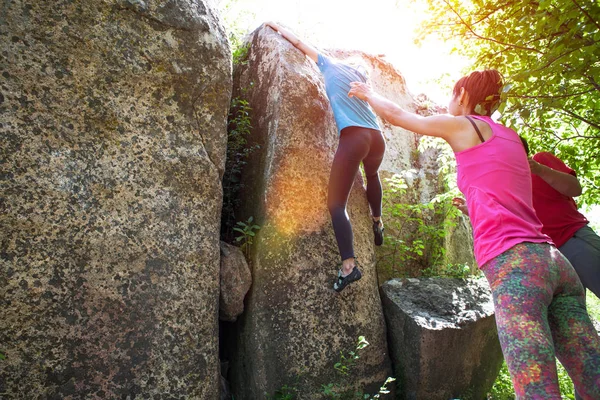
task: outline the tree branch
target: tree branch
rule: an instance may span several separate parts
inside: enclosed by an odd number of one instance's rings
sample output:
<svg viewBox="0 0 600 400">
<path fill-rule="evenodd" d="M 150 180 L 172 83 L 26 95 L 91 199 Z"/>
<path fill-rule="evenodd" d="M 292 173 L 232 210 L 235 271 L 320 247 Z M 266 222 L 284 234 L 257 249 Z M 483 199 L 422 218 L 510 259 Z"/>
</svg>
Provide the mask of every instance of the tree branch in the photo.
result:
<svg viewBox="0 0 600 400">
<path fill-rule="evenodd" d="M 569 110 L 563 109 L 561 111 L 568 115 L 589 125 L 590 126 L 600 130 L 600 126 L 599 124 L 585 118 Z"/>
<path fill-rule="evenodd" d="M 596 90 L 600 91 L 600 84 L 597 83 L 595 79 L 591 76 L 586 76 L 594 87 L 595 87 Z"/>
<path fill-rule="evenodd" d="M 576 0 L 572 0 L 572 1 L 580 10 L 584 15 L 586 15 L 591 22 L 592 23 L 600 30 L 600 24 L 595 20 L 592 17 Z"/>
<path fill-rule="evenodd" d="M 517 48 L 519 49 L 537 53 L 539 54 L 543 54 L 542 52 L 534 48 L 525 47 L 504 42 L 495 39 L 482 36 L 476 33 L 472 28 L 453 7 L 449 4 L 448 0 L 444 0 L 444 2 L 456 16 L 460 20 L 461 24 L 465 26 L 472 35 L 481 40 L 489 41 L 513 48 Z"/>
</svg>

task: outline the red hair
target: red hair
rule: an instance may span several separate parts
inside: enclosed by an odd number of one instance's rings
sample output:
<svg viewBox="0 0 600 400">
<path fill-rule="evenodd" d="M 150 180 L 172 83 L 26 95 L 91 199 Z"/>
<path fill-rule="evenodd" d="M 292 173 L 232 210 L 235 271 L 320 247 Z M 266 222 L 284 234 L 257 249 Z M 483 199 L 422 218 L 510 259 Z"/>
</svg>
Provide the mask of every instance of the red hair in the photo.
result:
<svg viewBox="0 0 600 400">
<path fill-rule="evenodd" d="M 469 107 L 480 115 L 485 115 L 490 116 L 497 108 L 499 104 L 501 91 L 504 85 L 502 76 L 495 68 L 490 70 L 474 71 L 458 80 L 454 86 L 453 93 L 455 97 L 460 94 L 460 89 L 463 88 L 468 95 L 469 101 Z"/>
</svg>

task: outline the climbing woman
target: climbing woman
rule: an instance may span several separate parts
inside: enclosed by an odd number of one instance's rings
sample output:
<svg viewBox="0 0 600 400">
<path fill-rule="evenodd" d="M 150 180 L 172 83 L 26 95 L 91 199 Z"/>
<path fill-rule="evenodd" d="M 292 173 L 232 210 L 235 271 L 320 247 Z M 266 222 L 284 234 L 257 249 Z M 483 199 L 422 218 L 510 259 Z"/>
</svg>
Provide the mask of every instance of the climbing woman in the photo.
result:
<svg viewBox="0 0 600 400">
<path fill-rule="evenodd" d="M 354 253 L 352 227 L 346 209 L 348 198 L 356 175 L 362 161 L 367 181 L 367 197 L 373 220 L 374 241 L 379 247 L 383 242 L 383 225 L 381 219 L 382 190 L 378 172 L 385 150 L 385 143 L 375 115 L 365 100 L 347 97 L 351 81 L 367 82 L 366 70 L 360 66 L 352 66 L 318 52 L 315 48 L 301 41 L 295 34 L 273 22 L 269 22 L 265 24 L 278 32 L 288 41 L 317 64 L 324 78 L 326 92 L 329 99 L 340 137 L 330 174 L 328 192 L 328 206 L 342 262 L 338 275 L 334 284 L 334 290 L 339 292 L 352 282 L 359 280 L 362 275 Z"/>
<path fill-rule="evenodd" d="M 493 121 L 490 116 L 498 106 L 503 85 L 501 76 L 497 70 L 474 71 L 456 82 L 449 106 L 449 114 L 422 117 L 406 111 L 376 93 L 365 82 L 352 82 L 348 96 L 366 100 L 378 115 L 393 124 L 419 134 L 443 138 L 453 149 L 457 163 L 458 186 L 465 196 L 473 229 L 475 255 L 479 266 L 488 280 L 493 296 L 498 333 L 502 349 L 518 399 L 561 399 L 556 368 L 555 355 L 559 359 L 573 380 L 577 391 L 584 399 L 600 399 L 600 341 L 586 310 L 583 286 L 572 266 L 541 231 L 541 224 L 533 209 L 531 179 L 528 161 L 519 137 L 515 131 Z"/>
</svg>

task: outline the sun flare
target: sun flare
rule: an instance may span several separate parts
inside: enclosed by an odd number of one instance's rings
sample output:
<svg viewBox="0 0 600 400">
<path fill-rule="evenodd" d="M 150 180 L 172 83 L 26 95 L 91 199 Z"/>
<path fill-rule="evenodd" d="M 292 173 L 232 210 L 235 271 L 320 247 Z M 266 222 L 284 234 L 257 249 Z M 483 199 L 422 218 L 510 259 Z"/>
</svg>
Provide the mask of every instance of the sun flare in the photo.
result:
<svg viewBox="0 0 600 400">
<path fill-rule="evenodd" d="M 285 25 L 316 47 L 321 49 L 336 48 L 360 50 L 371 54 L 382 55 L 398 69 L 406 78 L 409 91 L 415 95 L 423 92 L 439 104 L 446 105 L 449 98 L 451 84 L 460 77 L 463 70 L 468 64 L 468 60 L 450 53 L 451 45 L 430 37 L 420 46 L 415 45 L 416 31 L 427 16 L 427 10 L 422 3 L 409 0 L 372 0 L 368 2 L 354 0 L 222 0 L 220 6 L 228 23 L 248 32 L 253 30 L 266 21 L 273 20 Z"/>
</svg>

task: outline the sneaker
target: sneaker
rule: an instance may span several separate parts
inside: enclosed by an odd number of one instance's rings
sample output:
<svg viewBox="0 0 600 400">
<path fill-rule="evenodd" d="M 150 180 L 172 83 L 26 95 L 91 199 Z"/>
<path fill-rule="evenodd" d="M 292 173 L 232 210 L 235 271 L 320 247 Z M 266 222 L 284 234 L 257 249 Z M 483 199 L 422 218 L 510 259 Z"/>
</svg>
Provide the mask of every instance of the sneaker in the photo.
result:
<svg viewBox="0 0 600 400">
<path fill-rule="evenodd" d="M 384 236 L 384 229 L 383 224 L 379 221 L 373 221 L 374 242 L 376 246 L 380 246 L 383 244 Z"/>
<path fill-rule="evenodd" d="M 345 276 L 342 276 L 342 268 L 338 272 L 338 276 L 335 283 L 333 287 L 335 291 L 339 292 L 343 290 L 346 286 L 353 282 L 360 280 L 362 276 L 362 274 L 356 265 L 351 272 L 351 273 Z"/>
</svg>

